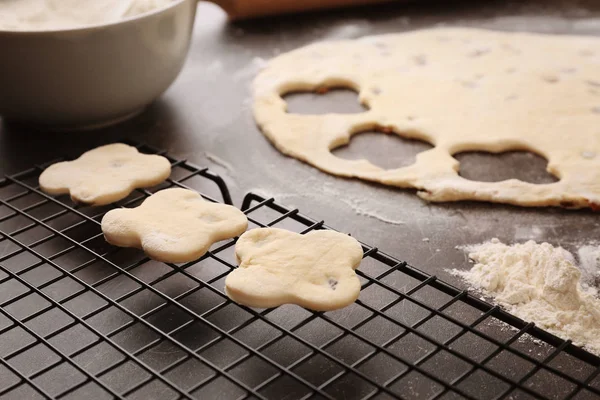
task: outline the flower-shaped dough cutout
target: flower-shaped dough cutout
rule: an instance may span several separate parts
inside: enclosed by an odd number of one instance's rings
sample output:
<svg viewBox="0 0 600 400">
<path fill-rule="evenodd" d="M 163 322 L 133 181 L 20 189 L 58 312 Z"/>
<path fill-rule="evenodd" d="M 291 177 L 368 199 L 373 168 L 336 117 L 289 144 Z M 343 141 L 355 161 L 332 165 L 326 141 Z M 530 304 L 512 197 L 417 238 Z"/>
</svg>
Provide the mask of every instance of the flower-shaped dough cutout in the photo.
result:
<svg viewBox="0 0 600 400">
<path fill-rule="evenodd" d="M 42 190 L 50 194 L 56 195 L 69 193 L 73 201 L 94 205 L 105 205 L 125 198 L 136 188 L 150 187 L 159 184 L 169 177 L 171 170 L 170 162 L 164 157 L 139 153 L 135 147 L 120 143 L 115 143 L 102 146 L 86 152 L 75 160 L 56 163 L 48 167 L 39 177 L 39 183 Z"/>
<path fill-rule="evenodd" d="M 269 308 L 290 303 L 318 311 L 326 311 L 342 308 L 354 302 L 358 297 L 361 286 L 354 270 L 359 266 L 363 255 L 362 248 L 358 241 L 344 234 L 327 230 L 312 231 L 304 235 L 278 228 L 261 228 L 248 231 L 241 236 L 236 244 L 235 251 L 239 267 L 227 276 L 225 284 L 226 293 L 233 301 L 250 307 Z"/>
<path fill-rule="evenodd" d="M 159 261 L 177 263 L 193 261 L 205 254 L 213 243 L 240 235 L 246 230 L 248 222 L 244 213 L 232 206 L 206 201 L 197 192 L 179 188 L 173 188 L 160 191 L 147 198 L 140 206 L 132 209 L 121 208 L 109 211 L 102 219 L 101 226 L 106 240 L 115 246 L 141 248 L 152 258 Z"/>
</svg>

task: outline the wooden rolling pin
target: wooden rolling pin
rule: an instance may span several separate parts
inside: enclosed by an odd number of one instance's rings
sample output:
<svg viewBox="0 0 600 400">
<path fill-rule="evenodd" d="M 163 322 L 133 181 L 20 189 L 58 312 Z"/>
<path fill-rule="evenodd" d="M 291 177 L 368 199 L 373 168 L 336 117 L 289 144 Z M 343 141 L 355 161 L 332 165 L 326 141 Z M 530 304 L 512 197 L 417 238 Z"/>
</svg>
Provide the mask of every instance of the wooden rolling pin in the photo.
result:
<svg viewBox="0 0 600 400">
<path fill-rule="evenodd" d="M 227 13 L 231 19 L 241 19 L 265 16 L 298 12 L 347 6 L 352 6 L 388 2 L 392 0 L 211 0 L 215 3 L 222 7 Z"/>
</svg>

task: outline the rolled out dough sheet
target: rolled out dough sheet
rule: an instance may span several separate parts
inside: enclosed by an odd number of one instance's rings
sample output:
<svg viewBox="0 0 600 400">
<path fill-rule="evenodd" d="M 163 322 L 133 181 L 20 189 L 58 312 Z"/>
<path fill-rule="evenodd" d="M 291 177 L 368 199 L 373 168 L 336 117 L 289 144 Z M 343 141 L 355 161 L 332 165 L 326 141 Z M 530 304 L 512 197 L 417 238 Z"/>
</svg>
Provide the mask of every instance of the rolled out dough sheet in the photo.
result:
<svg viewBox="0 0 600 400">
<path fill-rule="evenodd" d="M 398 187 L 417 188 L 419 196 L 430 201 L 480 200 L 526 206 L 560 206 L 572 208 L 600 208 L 600 38 L 501 32 L 462 28 L 439 28 L 341 41 L 316 43 L 276 57 L 256 78 L 253 85 L 255 119 L 261 130 L 282 153 L 306 162 L 328 173 L 346 177 L 354 177 Z M 458 176 L 459 163 L 452 155 L 467 151 L 502 152 L 527 149 L 548 159 L 548 171 L 560 179 L 557 183 L 533 184 L 514 179 L 498 182 L 475 182 Z M 385 171 L 365 160 L 346 160 L 334 156 L 330 150 L 348 143 L 354 133 L 377 130 L 429 142 L 436 147 L 417 155 L 414 165 Z M 368 107 L 368 111 L 352 114 L 301 115 L 288 113 L 282 95 L 297 91 L 312 91 L 329 87 L 347 87 L 358 91 L 360 102 Z"/>
</svg>

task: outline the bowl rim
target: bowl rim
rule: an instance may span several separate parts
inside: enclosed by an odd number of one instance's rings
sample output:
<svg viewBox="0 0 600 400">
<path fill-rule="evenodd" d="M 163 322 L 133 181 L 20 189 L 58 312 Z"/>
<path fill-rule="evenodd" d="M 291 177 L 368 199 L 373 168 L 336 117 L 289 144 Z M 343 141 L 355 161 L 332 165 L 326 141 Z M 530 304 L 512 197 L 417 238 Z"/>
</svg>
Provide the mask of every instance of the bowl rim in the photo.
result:
<svg viewBox="0 0 600 400">
<path fill-rule="evenodd" d="M 194 0 L 172 0 L 169 4 L 143 13 L 127 17 L 116 21 L 82 26 L 77 26 L 69 28 L 61 29 L 19 30 L 4 30 L 0 27 L 0 35 L 13 36 L 23 36 L 38 35 L 62 33 L 84 33 L 101 29 L 108 27 L 124 24 L 128 23 L 132 21 L 139 20 L 158 14 L 162 13 L 183 3 L 189 1 L 197 2 Z"/>
</svg>

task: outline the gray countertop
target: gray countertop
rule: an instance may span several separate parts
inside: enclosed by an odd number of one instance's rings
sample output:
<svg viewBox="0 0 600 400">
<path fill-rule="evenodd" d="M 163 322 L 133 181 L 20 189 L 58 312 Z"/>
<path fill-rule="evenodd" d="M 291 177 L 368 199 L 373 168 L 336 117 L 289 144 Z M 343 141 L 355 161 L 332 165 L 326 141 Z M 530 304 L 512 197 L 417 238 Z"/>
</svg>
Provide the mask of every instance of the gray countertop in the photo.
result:
<svg viewBox="0 0 600 400">
<path fill-rule="evenodd" d="M 481 242 L 496 237 L 506 242 L 545 241 L 574 250 L 580 245 L 592 242 L 600 236 L 600 219 L 590 211 L 571 211 L 555 209 L 527 209 L 495 204 L 475 203 L 428 204 L 419 199 L 412 190 L 400 190 L 330 176 L 300 162 L 282 155 L 260 134 L 252 119 L 249 85 L 261 64 L 272 56 L 318 40 L 348 38 L 442 25 L 472 26 L 508 30 L 600 35 L 600 3 L 593 1 L 470 1 L 410 6 L 395 4 L 228 24 L 224 13 L 214 5 L 205 3 L 199 5 L 193 41 L 188 60 L 180 76 L 170 89 L 141 115 L 121 125 L 93 132 L 37 133 L 7 126 L 0 127 L 0 174 L 13 173 L 64 154 L 75 154 L 90 147 L 124 138 L 146 142 L 199 165 L 206 165 L 224 177 L 238 207 L 244 194 L 251 190 L 274 197 L 281 203 L 294 206 L 316 219 L 325 219 L 327 223 L 445 280 L 461 285 L 446 269 L 468 267 L 466 257 L 456 246 Z M 540 183 L 551 178 L 544 171 L 545 161 L 529 154 L 510 154 L 499 157 L 472 155 L 461 156 L 465 176 L 481 179 L 503 179 L 514 176 Z M 427 148 L 426 144 L 410 142 L 386 135 L 371 133 L 357 136 L 339 155 L 346 157 L 363 156 L 390 166 L 405 164 L 415 152 Z M 310 95 L 290 96 L 290 108 L 300 112 L 361 110 L 353 93 L 335 92 L 318 98 Z"/>
<path fill-rule="evenodd" d="M 297 207 L 305 214 L 328 224 L 463 289 L 465 285 L 446 271 L 451 268 L 468 269 L 468 260 L 460 246 L 479 243 L 496 237 L 506 242 L 547 241 L 574 251 L 583 244 L 594 243 L 600 236 L 600 221 L 596 213 L 548 208 L 525 208 L 474 202 L 427 204 L 413 192 L 330 176 L 296 160 L 283 156 L 263 137 L 253 122 L 249 86 L 264 61 L 275 55 L 318 40 L 348 38 L 442 25 L 476 26 L 495 29 L 600 35 L 600 1 L 476 1 L 442 1 L 410 6 L 395 4 L 228 24 L 224 13 L 212 4 L 200 3 L 189 60 L 174 85 L 142 114 L 118 126 L 92 132 L 38 133 L 14 126 L 0 125 L 0 175 L 15 173 L 63 155 L 74 156 L 91 147 L 124 139 L 147 143 L 200 166 L 208 166 L 224 178 L 238 207 L 249 190 L 273 197 L 280 203 Z M 513 343 L 507 337 L 518 338 L 490 318 L 475 329 L 503 342 L 500 355 L 485 365 L 499 364 L 510 379 L 523 376 L 528 386 L 553 399 L 568 394 L 575 386 L 544 370 L 536 373 L 538 366 L 524 359 L 523 353 L 579 378 L 598 370 L 594 360 L 587 364 L 565 354 L 555 355 L 550 347 L 536 346 L 524 336 Z M 479 398 L 491 398 L 493 393 L 505 392 L 508 385 L 493 386 L 495 379 L 455 363 L 449 351 L 439 352 L 415 335 L 404 335 L 398 325 L 381 318 L 360 335 L 403 337 L 387 349 L 408 359 L 407 364 L 429 365 L 445 380 L 459 371 L 471 371 L 468 382 L 456 384 Z M 274 330 L 263 325 L 265 320 L 283 321 L 284 325 L 300 319 L 303 326 L 263 351 L 286 366 L 298 356 L 290 338 L 310 337 L 315 343 L 325 343 L 334 331 L 327 321 L 338 320 L 350 325 L 365 317 L 365 308 L 356 304 L 337 313 L 331 313 L 312 320 L 304 309 L 283 306 L 260 318 L 239 340 L 253 344 L 256 337 L 265 338 Z M 509 153 L 498 156 L 479 154 L 456 155 L 461 163 L 461 174 L 470 179 L 497 180 L 516 178 L 539 183 L 555 179 L 545 172 L 545 160 L 530 153 Z M 379 133 L 358 134 L 349 145 L 336 153 L 342 157 L 365 157 L 386 168 L 404 165 L 430 145 Z M 428 321 L 418 328 L 440 341 L 451 333 L 454 337 L 452 347 L 479 363 L 485 354 L 494 358 L 495 346 L 477 336 L 451 330 L 445 319 L 430 316 L 420 321 L 419 309 L 406 301 L 384 312 L 415 326 Z M 292 95 L 287 98 L 291 112 L 361 112 L 354 92 L 333 91 L 325 95 Z M 226 331 L 246 311 L 228 306 L 204 319 L 197 316 L 213 306 L 205 291 L 198 291 L 198 303 L 191 303 L 199 324 L 178 339 L 196 349 L 212 330 L 202 327 L 207 319 Z M 336 376 L 336 369 L 316 356 L 293 370 L 313 383 Z M 411 375 L 391 389 L 410 398 L 428 398 L 435 385 Z M 357 381 L 332 378 L 328 392 L 332 398 L 357 398 L 365 395 Z M 344 337 L 325 350 L 343 360 L 356 360 L 364 349 L 351 340 L 355 337 Z M 145 351 L 143 359 L 161 365 L 182 350 L 165 339 L 158 348 Z M 101 340 L 123 343 L 131 350 L 144 347 L 149 333 L 141 334 L 134 324 L 123 337 L 112 336 Z M 271 369 L 248 363 L 231 370 L 255 385 L 268 377 Z M 199 398 L 234 398 L 226 381 L 217 380 L 198 389 Z M 203 351 L 202 356 L 222 366 L 240 348 L 230 344 Z M 374 379 L 396 371 L 386 358 L 378 358 L 376 363 L 358 366 Z M 185 325 L 176 307 L 151 324 L 168 331 Z M 303 397 L 289 389 L 284 372 L 287 385 L 264 386 L 260 392 L 267 398 Z M 446 311 L 467 324 L 480 317 L 473 309 L 457 303 Z M 373 291 L 367 288 L 361 294 L 361 301 L 382 304 L 391 300 L 378 297 L 389 290 Z M 159 309 L 149 293 L 137 299 L 138 313 Z M 427 287 L 413 296 L 437 304 L 440 293 Z M 105 380 L 118 389 L 121 381 L 132 380 L 125 369 Z M 57 382 L 63 386 L 76 378 L 48 376 L 45 385 L 52 387 Z M 120 290 L 125 277 L 118 274 L 103 291 Z M 103 268 L 87 268 L 81 276 L 95 282 Z M 127 326 L 124 318 L 107 312 L 111 326 Z M 169 297 L 184 290 L 176 279 L 170 283 Z M 506 398 L 532 398 L 510 387 Z M 203 369 L 192 367 L 176 376 L 193 377 Z M 198 271 L 208 275 L 216 265 L 203 263 Z M 86 337 L 74 333 L 68 343 L 77 343 Z M 159 390 L 143 398 L 167 398 Z M 52 273 L 44 263 L 36 271 L 41 274 Z M 83 360 L 104 359 L 90 351 Z M 596 394 L 581 392 L 577 398 L 597 398 Z M 86 296 L 81 295 L 83 309 L 91 308 Z M 378 265 L 364 261 L 361 272 Z M 519 348 L 518 358 L 504 348 Z M 139 269 L 144 273 L 154 274 L 155 267 Z M 38 325 L 47 330 L 48 321 L 42 320 Z M 26 368 L 37 367 L 36 357 Z M 442 398 L 463 398 L 449 393 Z M 445 294 L 441 305 L 453 297 Z M 74 398 L 99 398 L 93 394 Z M 363 382 L 364 391 L 373 387 Z M 7 261 L 21 262 L 17 256 Z M 181 272 L 174 278 L 185 279 Z"/>
</svg>

